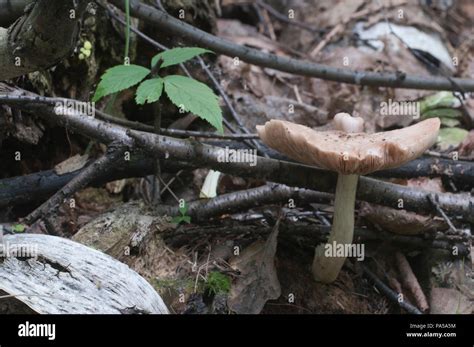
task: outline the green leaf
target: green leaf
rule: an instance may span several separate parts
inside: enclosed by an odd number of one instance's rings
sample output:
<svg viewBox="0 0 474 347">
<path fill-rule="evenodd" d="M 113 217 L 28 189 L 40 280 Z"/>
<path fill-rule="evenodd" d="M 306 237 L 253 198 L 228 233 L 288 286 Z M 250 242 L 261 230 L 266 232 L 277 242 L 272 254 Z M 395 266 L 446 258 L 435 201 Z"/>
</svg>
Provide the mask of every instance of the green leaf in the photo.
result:
<svg viewBox="0 0 474 347">
<path fill-rule="evenodd" d="M 182 216 L 181 219 L 182 221 L 188 224 L 192 223 L 191 222 L 191 217 L 189 216 Z"/>
<path fill-rule="evenodd" d="M 171 223 L 175 224 L 179 224 L 183 222 L 187 223 L 188 225 L 191 221 L 191 217 L 189 216 L 177 216 L 172 219 Z"/>
<path fill-rule="evenodd" d="M 161 96 L 163 90 L 163 86 L 164 82 L 162 78 L 154 78 L 145 81 L 141 83 L 137 89 L 136 93 L 136 97 L 135 99 L 137 104 L 141 104 L 142 105 L 146 103 L 152 103 L 158 101 Z"/>
<path fill-rule="evenodd" d="M 459 128 L 444 128 L 439 131 L 438 141 L 438 145 L 441 150 L 446 150 L 452 147 L 457 146 L 465 139 L 468 134 L 467 130 Z"/>
<path fill-rule="evenodd" d="M 193 79 L 177 75 L 172 75 L 164 78 L 164 82 L 165 92 L 173 103 L 179 107 L 194 114 L 207 121 L 216 128 L 219 132 L 223 133 L 222 116 L 222 111 L 218 102 L 218 96 L 206 85 Z"/>
<path fill-rule="evenodd" d="M 176 216 L 175 218 L 174 216 L 171 222 L 171 223 L 176 224 L 180 224 L 183 220 L 183 216 Z"/>
<path fill-rule="evenodd" d="M 109 69 L 102 75 L 101 80 L 97 87 L 93 100 L 95 102 L 99 100 L 103 97 L 129 88 L 137 84 L 145 78 L 150 72 L 150 70 L 141 66 L 135 65 L 119 65 Z"/>
<path fill-rule="evenodd" d="M 26 226 L 22 224 L 16 224 L 12 226 L 12 230 L 15 232 L 20 233 L 24 232 L 26 228 Z"/>
<path fill-rule="evenodd" d="M 189 60 L 201 54 L 208 53 L 213 53 L 212 51 L 205 49 L 197 47 L 178 47 L 180 48 L 175 48 L 162 52 L 158 54 L 152 59 L 151 66 L 154 67 L 160 59 L 162 62 L 160 68 L 164 68 L 170 66 L 179 64 Z"/>
<path fill-rule="evenodd" d="M 460 102 L 458 98 L 456 98 L 452 92 L 444 91 L 427 96 L 420 101 L 420 107 L 422 115 L 428 110 L 442 107 L 449 108 L 456 108 L 460 107 Z"/>
</svg>

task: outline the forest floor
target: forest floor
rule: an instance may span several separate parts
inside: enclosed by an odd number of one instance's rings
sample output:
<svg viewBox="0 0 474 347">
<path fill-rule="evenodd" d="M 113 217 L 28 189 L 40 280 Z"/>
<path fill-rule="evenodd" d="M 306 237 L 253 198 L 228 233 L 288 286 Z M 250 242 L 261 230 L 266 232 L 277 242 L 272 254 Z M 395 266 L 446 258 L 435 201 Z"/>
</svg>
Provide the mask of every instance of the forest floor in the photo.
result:
<svg viewBox="0 0 474 347">
<path fill-rule="evenodd" d="M 173 223 L 156 210 L 156 185 L 153 160 L 140 153 L 136 170 L 117 169 L 117 179 L 106 179 L 80 190 L 44 218 L 30 224 L 23 220 L 88 164 L 108 150 L 102 142 L 39 119 L 33 112 L 21 112 L 0 103 L 0 188 L 19 177 L 11 192 L 0 193 L 0 224 L 17 232 L 52 234 L 71 239 L 100 250 L 129 265 L 153 285 L 173 313 L 352 313 L 383 314 L 408 312 L 399 302 L 408 303 L 412 310 L 425 313 L 474 313 L 474 284 L 471 221 L 458 211 L 445 211 L 434 203 L 430 212 L 359 200 L 356 204 L 355 241 L 365 245 L 363 259 L 349 258 L 335 282 L 329 285 L 315 282 L 310 272 L 315 246 L 325 240 L 333 219 L 333 194 L 326 194 L 316 201 L 295 201 L 291 198 L 268 198 L 266 193 L 242 203 L 242 193 L 274 182 L 258 176 L 221 173 L 214 187 L 218 195 L 236 201 L 230 209 L 206 205 L 192 212 L 190 223 Z M 407 1 L 379 1 L 289 0 L 249 2 L 237 0 L 205 1 L 206 6 L 190 1 L 161 1 L 170 15 L 179 16 L 182 9 L 187 22 L 231 42 L 282 56 L 303 59 L 333 67 L 374 72 L 403 72 L 408 75 L 474 77 L 474 4 L 467 0 L 453 1 L 449 7 L 442 1 L 431 1 L 429 6 Z M 418 121 L 402 110 L 384 113 L 390 102 L 419 101 L 423 106 L 419 120 L 440 116 L 443 128 L 435 145 L 417 163 L 427 165 L 428 169 L 418 174 L 420 167 L 377 178 L 414 190 L 453 195 L 469 203 L 474 186 L 474 99 L 469 93 L 367 86 L 326 81 L 250 64 L 233 57 L 218 54 L 202 56 L 211 76 L 217 80 L 220 92 L 197 59 L 184 64 L 192 76 L 218 92 L 225 117 L 237 132 L 255 133 L 255 127 L 273 119 L 286 120 L 323 131 L 330 129 L 333 116 L 340 111 L 364 118 L 366 132 L 371 133 L 403 128 Z M 89 101 L 104 70 L 122 62 L 125 30 L 122 22 L 126 17 L 122 11 L 110 5 L 109 10 L 99 7 L 85 18 L 76 52 L 52 69 L 32 73 L 14 80 L 9 84 L 42 95 Z M 202 201 L 203 184 L 213 174 L 198 165 L 185 165 L 172 159 L 161 166 L 160 204 L 175 207 L 181 202 Z M 98 101 L 96 107 L 122 120 L 153 125 L 156 108 L 152 105 L 138 106 L 130 89 Z M 208 132 L 212 130 L 208 123 L 191 114 L 182 114 L 167 98 L 161 99 L 162 128 Z M 196 46 L 137 19 L 131 19 L 133 29 L 166 46 Z M 132 33 L 130 58 L 134 64 L 146 66 L 159 50 L 138 34 Z M 194 136 L 191 142 L 200 141 L 222 147 L 254 149 L 269 157 L 277 155 L 254 139 L 207 139 Z M 91 56 L 78 58 L 86 40 L 93 47 Z M 175 74 L 183 74 L 178 65 L 165 71 Z M 10 193 L 20 198 L 14 203 L 7 199 Z"/>
</svg>

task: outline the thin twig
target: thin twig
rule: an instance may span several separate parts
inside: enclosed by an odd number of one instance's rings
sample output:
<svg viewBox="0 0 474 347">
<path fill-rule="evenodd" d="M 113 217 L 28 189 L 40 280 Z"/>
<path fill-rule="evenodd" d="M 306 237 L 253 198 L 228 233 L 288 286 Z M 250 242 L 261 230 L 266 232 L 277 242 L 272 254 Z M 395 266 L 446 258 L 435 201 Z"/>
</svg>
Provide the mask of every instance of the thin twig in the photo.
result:
<svg viewBox="0 0 474 347">
<path fill-rule="evenodd" d="M 456 228 L 450 219 L 439 205 L 438 201 L 437 203 L 437 198 L 435 194 L 428 194 L 427 198 L 435 208 L 436 210 L 442 217 L 448 225 L 452 231 L 457 232 L 457 230 Z"/>
</svg>

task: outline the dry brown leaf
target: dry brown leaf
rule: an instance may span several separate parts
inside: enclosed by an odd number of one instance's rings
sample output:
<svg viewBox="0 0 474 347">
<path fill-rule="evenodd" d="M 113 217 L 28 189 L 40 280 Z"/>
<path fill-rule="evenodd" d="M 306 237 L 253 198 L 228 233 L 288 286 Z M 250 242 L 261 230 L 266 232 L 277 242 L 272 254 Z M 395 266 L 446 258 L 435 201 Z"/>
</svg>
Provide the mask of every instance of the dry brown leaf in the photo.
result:
<svg viewBox="0 0 474 347">
<path fill-rule="evenodd" d="M 261 312 L 267 300 L 277 299 L 281 294 L 281 287 L 277 276 L 275 264 L 275 255 L 277 247 L 277 239 L 279 231 L 277 223 L 273 231 L 265 242 L 260 240 L 253 243 L 249 246 L 239 255 L 234 257 L 229 261 L 232 268 L 240 272 L 240 275 L 232 286 L 228 301 L 228 305 L 231 310 L 239 314 L 257 314 Z"/>
<path fill-rule="evenodd" d="M 474 305 L 469 299 L 456 289 L 450 288 L 432 288 L 431 291 L 430 301 L 431 309 L 431 314 L 470 314 L 474 313 Z"/>
<path fill-rule="evenodd" d="M 89 158 L 88 154 L 82 155 L 77 154 L 56 165 L 54 168 L 55 173 L 59 175 L 62 175 L 68 173 L 73 172 L 80 169 L 84 167 L 87 162 Z"/>
<path fill-rule="evenodd" d="M 467 136 L 460 145 L 459 151 L 459 155 L 470 159 L 474 159 L 474 130 L 471 130 Z"/>
</svg>

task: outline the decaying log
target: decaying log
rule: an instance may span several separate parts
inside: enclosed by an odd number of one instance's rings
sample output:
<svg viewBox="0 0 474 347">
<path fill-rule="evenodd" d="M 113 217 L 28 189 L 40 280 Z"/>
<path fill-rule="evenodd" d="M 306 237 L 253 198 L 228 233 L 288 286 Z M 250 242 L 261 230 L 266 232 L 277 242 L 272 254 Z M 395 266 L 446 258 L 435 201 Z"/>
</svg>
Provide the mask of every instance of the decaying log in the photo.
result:
<svg viewBox="0 0 474 347">
<path fill-rule="evenodd" d="M 16 313 L 7 310 L 18 305 L 18 301 L 29 307 L 34 312 L 41 314 L 106 314 L 139 313 L 165 314 L 169 312 L 161 298 L 151 285 L 143 278 L 124 264 L 103 253 L 67 239 L 52 236 L 33 234 L 4 235 L 3 241 L 4 249 L 3 253 L 11 256 L 0 258 L 0 293 L 6 293 L 8 297 L 0 298 L 0 313 Z M 12 256 L 16 249 L 16 256 Z M 10 306 L 7 301 L 13 302 Z"/>
</svg>

